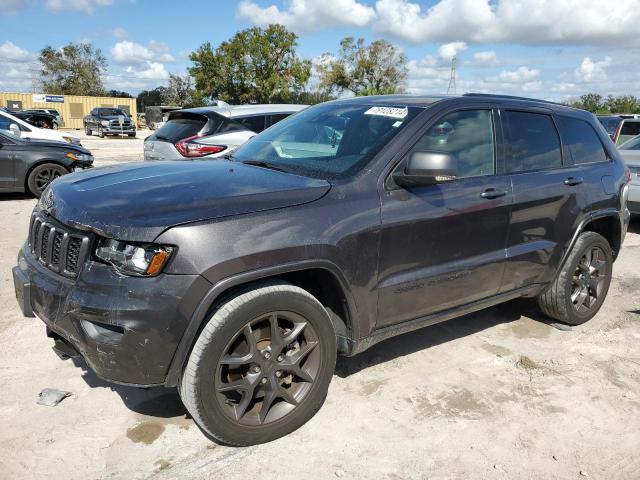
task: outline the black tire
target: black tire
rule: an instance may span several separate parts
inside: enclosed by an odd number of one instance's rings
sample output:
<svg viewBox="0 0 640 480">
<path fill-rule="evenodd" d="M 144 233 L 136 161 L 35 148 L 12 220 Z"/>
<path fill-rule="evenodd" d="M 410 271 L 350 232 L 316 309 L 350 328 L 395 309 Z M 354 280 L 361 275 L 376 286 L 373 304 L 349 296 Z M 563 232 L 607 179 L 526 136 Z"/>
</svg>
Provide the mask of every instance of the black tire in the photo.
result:
<svg viewBox="0 0 640 480">
<path fill-rule="evenodd" d="M 311 419 L 323 404 L 334 371 L 336 358 L 336 336 L 328 314 L 316 298 L 301 288 L 282 282 L 273 282 L 259 285 L 226 301 L 212 316 L 203 329 L 193 348 L 180 382 L 180 395 L 186 407 L 196 422 L 213 440 L 226 445 L 245 446 L 272 441 L 295 430 Z M 238 366 L 231 367 L 224 359 L 234 358 L 229 349 L 247 329 L 255 340 L 254 319 L 270 317 L 270 315 L 292 314 L 305 320 L 304 332 L 313 332 L 315 340 L 310 349 L 307 340 L 298 340 L 303 332 L 293 337 L 296 323 L 291 330 L 278 328 L 279 339 L 294 338 L 301 360 L 296 360 L 299 369 L 316 369 L 313 380 L 297 380 L 297 375 L 273 371 L 267 382 L 267 365 L 261 370 L 253 360 L 246 362 L 247 373 L 238 380 L 244 382 L 250 375 L 257 374 L 250 391 L 241 391 L 241 398 L 234 400 L 224 397 L 220 386 L 231 384 L 220 381 L 220 372 L 225 368 L 245 368 Z M 295 395 L 303 392 L 299 401 L 291 402 L 274 392 L 263 419 L 262 409 L 271 388 L 275 392 L 293 386 L 292 379 L 299 390 L 287 390 Z M 282 363 L 276 365 L 276 359 L 264 360 L 274 344 L 270 343 L 265 350 L 261 350 L 259 339 L 254 350 L 261 361 L 269 361 L 278 368 Z M 273 352 L 277 354 L 277 362 L 286 362 L 298 355 L 284 348 Z M 238 409 L 245 399 L 245 395 L 252 398 L 242 412 L 238 415 Z M 307 367 L 307 361 L 313 358 L 313 367 Z M 254 419 L 255 423 L 246 424 L 247 420 Z M 281 382 L 273 387 L 272 381 Z M 273 412 L 273 419 L 266 421 Z M 314 352 L 302 354 L 303 350 Z"/>
<path fill-rule="evenodd" d="M 98 134 L 99 138 L 104 138 L 105 136 L 102 126 L 101 128 L 99 125 L 98 130 Z"/>
<path fill-rule="evenodd" d="M 552 318 L 571 325 L 579 325 L 586 322 L 596 315 L 605 299 L 611 282 L 613 258 L 611 248 L 607 240 L 602 236 L 594 232 L 584 232 L 578 238 L 571 252 L 558 276 L 547 290 L 538 297 L 539 306 L 546 315 Z M 587 258 L 593 259 L 587 262 Z"/>
<path fill-rule="evenodd" d="M 61 165 L 52 163 L 45 163 L 37 166 L 30 172 L 27 181 L 28 190 L 35 196 L 39 198 L 49 183 L 58 177 L 70 173 L 67 169 Z"/>
<path fill-rule="evenodd" d="M 136 134 L 134 133 L 130 133 L 127 135 L 131 138 L 136 137 Z"/>
<path fill-rule="evenodd" d="M 91 136 L 92 135 L 92 131 L 87 124 L 86 126 L 85 124 L 85 133 L 87 136 Z"/>
</svg>

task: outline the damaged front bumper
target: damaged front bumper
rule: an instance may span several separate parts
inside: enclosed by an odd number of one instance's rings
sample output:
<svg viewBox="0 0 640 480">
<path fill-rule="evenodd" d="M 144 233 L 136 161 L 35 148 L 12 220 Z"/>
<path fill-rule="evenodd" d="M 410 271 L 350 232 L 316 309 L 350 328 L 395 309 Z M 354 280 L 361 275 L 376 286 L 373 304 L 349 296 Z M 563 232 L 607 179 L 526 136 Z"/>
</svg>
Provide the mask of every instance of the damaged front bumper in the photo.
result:
<svg viewBox="0 0 640 480">
<path fill-rule="evenodd" d="M 76 279 L 67 278 L 46 268 L 31 253 L 29 246 L 25 244 L 18 257 L 18 264 L 13 270 L 16 297 L 25 316 L 38 316 L 46 325 L 51 336 L 58 341 L 66 342 L 83 357 L 90 368 L 100 377 L 108 381 L 129 385 L 146 386 L 163 384 L 175 351 L 198 301 L 211 284 L 198 275 L 172 275 L 162 274 L 153 278 L 126 277 L 117 274 L 110 266 L 88 260 Z"/>
</svg>

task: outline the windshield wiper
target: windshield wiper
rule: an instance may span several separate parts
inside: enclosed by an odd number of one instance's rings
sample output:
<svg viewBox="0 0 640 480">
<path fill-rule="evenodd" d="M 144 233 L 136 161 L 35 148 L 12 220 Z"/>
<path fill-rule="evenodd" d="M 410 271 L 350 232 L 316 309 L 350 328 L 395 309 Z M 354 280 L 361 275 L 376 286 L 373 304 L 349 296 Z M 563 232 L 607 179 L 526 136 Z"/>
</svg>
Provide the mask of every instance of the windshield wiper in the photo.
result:
<svg viewBox="0 0 640 480">
<path fill-rule="evenodd" d="M 157 135 L 156 133 L 155 138 L 158 140 L 172 142 L 172 140 L 167 137 L 161 135 Z"/>
<path fill-rule="evenodd" d="M 270 163 L 258 160 L 247 160 L 240 163 L 242 163 L 256 166 L 286 173 L 286 170 L 282 169 L 282 168 Z"/>
</svg>

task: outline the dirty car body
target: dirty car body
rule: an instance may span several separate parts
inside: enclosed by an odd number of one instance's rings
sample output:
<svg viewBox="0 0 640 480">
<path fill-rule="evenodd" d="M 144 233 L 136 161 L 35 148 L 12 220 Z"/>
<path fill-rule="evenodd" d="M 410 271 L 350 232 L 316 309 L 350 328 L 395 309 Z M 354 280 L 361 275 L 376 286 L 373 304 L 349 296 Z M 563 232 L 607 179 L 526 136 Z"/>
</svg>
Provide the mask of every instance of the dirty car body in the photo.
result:
<svg viewBox="0 0 640 480">
<path fill-rule="evenodd" d="M 237 151 L 235 158 L 213 162 L 158 162 L 108 167 L 59 178 L 49 187 L 32 214 L 30 235 L 19 254 L 14 274 L 17 296 L 24 313 L 42 318 L 53 337 L 77 350 L 100 377 L 117 383 L 176 386 L 201 328 L 222 301 L 258 281 L 280 278 L 311 292 L 330 313 L 339 353 L 351 356 L 384 339 L 518 297 L 539 295 L 553 281 L 581 231 L 598 231 L 610 241 L 615 256 L 625 236 L 629 215 L 623 196 L 627 171 L 609 138 L 590 113 L 554 104 L 503 97 L 471 95 L 460 97 L 419 97 L 393 96 L 347 99 L 312 107 L 255 137 Z M 488 147 L 464 177 L 427 185 L 411 185 L 398 170 L 412 151 L 464 142 L 468 123 L 486 120 Z M 516 117 L 508 124 L 509 111 L 539 115 L 558 131 L 559 164 L 536 168 L 511 168 L 506 138 L 517 136 L 522 125 Z M 160 273 L 150 276 L 124 274 L 96 254 L 111 239 L 141 248 L 171 248 L 171 256 Z M 587 123 L 601 143 L 604 160 L 584 164 L 569 149 L 570 142 L 561 127 L 567 118 Z M 360 111 L 366 133 L 350 139 L 345 124 L 324 122 L 323 131 L 304 129 L 279 143 L 269 140 L 281 129 L 339 112 Z M 360 161 L 330 169 L 323 160 L 336 148 L 350 149 Z M 367 150 L 379 136 L 378 125 L 396 130 L 377 149 Z M 290 158 L 314 157 L 303 169 Z M 263 159 L 282 158 L 276 167 Z M 461 156 L 473 156 L 461 146 Z"/>
</svg>

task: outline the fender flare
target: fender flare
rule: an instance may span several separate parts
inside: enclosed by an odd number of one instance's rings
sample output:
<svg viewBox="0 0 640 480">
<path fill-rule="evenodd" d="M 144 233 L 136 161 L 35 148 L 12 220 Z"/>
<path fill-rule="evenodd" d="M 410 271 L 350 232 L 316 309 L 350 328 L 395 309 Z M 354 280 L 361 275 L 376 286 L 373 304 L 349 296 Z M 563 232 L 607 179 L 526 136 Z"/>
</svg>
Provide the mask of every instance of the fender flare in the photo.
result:
<svg viewBox="0 0 640 480">
<path fill-rule="evenodd" d="M 168 387 L 174 387 L 178 385 L 183 368 L 187 361 L 192 348 L 211 308 L 223 297 L 224 293 L 235 287 L 279 275 L 317 268 L 329 271 L 338 281 L 346 299 L 350 319 L 354 318 L 357 312 L 352 294 L 348 287 L 348 283 L 341 270 L 332 262 L 325 260 L 307 260 L 303 261 L 284 264 L 243 272 L 226 278 L 213 285 L 202 298 L 193 313 L 179 343 L 168 370 L 164 385 Z"/>
<path fill-rule="evenodd" d="M 610 208 L 608 209 L 598 210 L 590 212 L 585 216 L 579 224 L 562 258 L 557 271 L 560 272 L 564 266 L 580 234 L 584 231 L 586 226 L 593 221 L 601 218 L 610 217 L 615 217 L 620 222 L 620 226 L 622 229 L 622 222 L 620 218 L 620 212 L 614 208 Z"/>
</svg>

